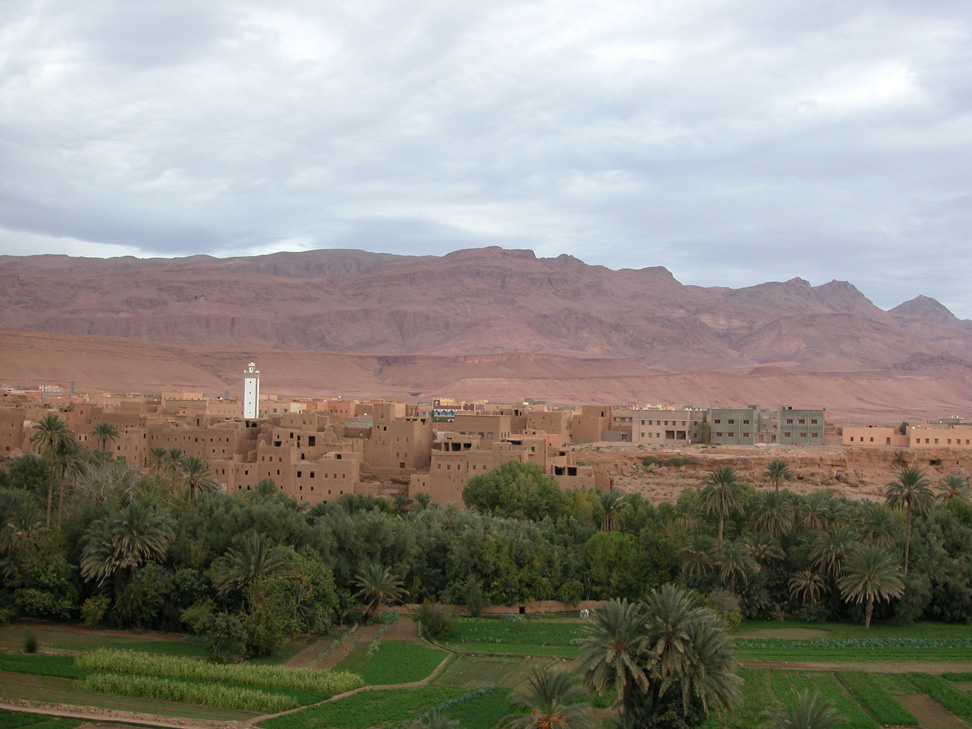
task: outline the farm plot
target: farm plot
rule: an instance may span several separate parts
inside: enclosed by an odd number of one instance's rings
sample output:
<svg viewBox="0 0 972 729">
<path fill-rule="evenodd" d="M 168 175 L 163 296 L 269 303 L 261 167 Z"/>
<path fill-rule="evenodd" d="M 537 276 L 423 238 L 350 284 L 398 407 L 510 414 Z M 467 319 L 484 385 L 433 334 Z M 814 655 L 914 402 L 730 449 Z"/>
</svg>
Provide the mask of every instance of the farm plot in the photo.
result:
<svg viewBox="0 0 972 729">
<path fill-rule="evenodd" d="M 580 651 L 573 641 L 583 636 L 582 623 L 577 622 L 525 619 L 518 616 L 508 616 L 515 619 L 471 618 L 460 618 L 456 633 L 448 636 L 444 643 L 450 649 L 460 652 L 547 656 L 573 658 L 579 656 Z"/>
<path fill-rule="evenodd" d="M 935 662 L 953 661 L 960 662 L 972 662 L 972 637 L 946 638 L 887 637 L 883 638 L 822 638 L 798 640 L 739 638 L 735 641 L 740 659 L 749 661 L 792 662 L 902 662 L 906 661 Z"/>
<path fill-rule="evenodd" d="M 445 652 L 414 642 L 406 641 L 388 641 L 380 643 L 374 651 L 366 644 L 360 644 L 343 660 L 334 668 L 338 671 L 360 675 L 367 685 L 393 685 L 420 681 L 428 677 L 447 656 Z"/>
<path fill-rule="evenodd" d="M 41 715 L 4 711 L 0 711 L 0 729 L 73 729 L 82 723 L 78 720 L 53 718 Z"/>
</svg>

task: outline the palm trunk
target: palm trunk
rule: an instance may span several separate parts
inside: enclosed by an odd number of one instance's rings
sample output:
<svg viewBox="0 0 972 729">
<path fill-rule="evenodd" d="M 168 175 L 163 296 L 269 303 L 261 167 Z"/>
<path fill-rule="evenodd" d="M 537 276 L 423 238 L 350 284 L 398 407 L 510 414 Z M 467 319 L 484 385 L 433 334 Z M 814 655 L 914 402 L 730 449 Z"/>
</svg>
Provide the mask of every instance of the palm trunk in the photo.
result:
<svg viewBox="0 0 972 729">
<path fill-rule="evenodd" d="M 874 600 L 870 598 L 866 606 L 865 615 L 865 629 L 869 630 L 870 625 L 874 607 Z"/>
<path fill-rule="evenodd" d="M 724 523 L 724 514 L 720 512 L 719 529 L 719 538 L 718 543 L 719 553 L 722 554 L 723 550 Z"/>
<path fill-rule="evenodd" d="M 53 457 L 53 451 L 49 462 L 48 475 L 48 492 L 46 508 L 46 527 L 50 530 L 51 522 L 51 517 L 53 497 L 54 474 Z"/>
<path fill-rule="evenodd" d="M 907 520 L 906 537 L 904 561 L 904 575 L 907 576 L 908 572 L 911 534 L 912 523 L 911 514 L 911 505 L 909 500 L 907 508 Z"/>
</svg>

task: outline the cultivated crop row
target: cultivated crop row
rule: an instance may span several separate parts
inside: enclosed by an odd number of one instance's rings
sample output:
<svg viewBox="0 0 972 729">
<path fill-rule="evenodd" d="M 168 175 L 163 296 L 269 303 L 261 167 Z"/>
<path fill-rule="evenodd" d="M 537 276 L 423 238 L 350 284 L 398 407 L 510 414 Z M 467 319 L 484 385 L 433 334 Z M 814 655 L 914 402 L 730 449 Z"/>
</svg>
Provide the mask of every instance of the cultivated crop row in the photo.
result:
<svg viewBox="0 0 972 729">
<path fill-rule="evenodd" d="M 262 665 L 223 665 L 177 657 L 120 650 L 100 649 L 76 658 L 77 665 L 93 670 L 149 676 L 244 684 L 272 688 L 315 691 L 323 694 L 334 695 L 363 686 L 363 681 L 359 676 L 345 672 L 321 671 Z"/>
</svg>

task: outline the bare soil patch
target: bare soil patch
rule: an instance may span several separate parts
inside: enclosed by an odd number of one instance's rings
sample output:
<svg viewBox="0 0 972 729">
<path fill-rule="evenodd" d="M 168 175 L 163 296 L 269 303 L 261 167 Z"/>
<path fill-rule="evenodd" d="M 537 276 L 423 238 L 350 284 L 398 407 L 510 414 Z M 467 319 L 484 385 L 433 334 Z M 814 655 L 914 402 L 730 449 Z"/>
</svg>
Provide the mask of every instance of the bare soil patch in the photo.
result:
<svg viewBox="0 0 972 729">
<path fill-rule="evenodd" d="M 797 640 L 807 639 L 824 638 L 828 636 L 828 631 L 818 629 L 796 628 L 765 628 L 739 633 L 736 637 L 741 638 L 753 638 L 774 639 Z"/>
<path fill-rule="evenodd" d="M 940 704 L 929 696 L 922 694 L 899 696 L 895 697 L 901 704 L 919 720 L 922 729 L 966 729 L 966 724 L 948 711 Z"/>
</svg>

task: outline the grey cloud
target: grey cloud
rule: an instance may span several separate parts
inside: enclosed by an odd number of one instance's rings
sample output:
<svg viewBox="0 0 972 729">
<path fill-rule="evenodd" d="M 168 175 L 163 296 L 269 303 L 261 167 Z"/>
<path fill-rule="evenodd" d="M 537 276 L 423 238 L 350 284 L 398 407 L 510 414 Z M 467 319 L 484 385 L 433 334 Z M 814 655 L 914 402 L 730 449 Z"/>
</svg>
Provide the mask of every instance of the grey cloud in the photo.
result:
<svg viewBox="0 0 972 729">
<path fill-rule="evenodd" d="M 955 260 L 969 260 L 970 81 L 972 8 L 965 2 L 815 3 L 741 2 L 613 3 L 608 10 L 564 2 L 430 3 L 179 2 L 141 3 L 101 0 L 80 4 L 8 0 L 0 42 L 0 156 L 3 160 L 0 251 L 15 251 L 17 230 L 120 245 L 138 254 L 234 253 L 283 246 L 360 247 L 415 255 L 480 245 L 528 247 L 614 267 L 666 265 L 685 283 L 748 285 L 770 279 L 849 280 L 884 307 L 923 292 L 972 317 Z M 940 253 L 909 266 L 909 255 L 920 246 Z"/>
</svg>

